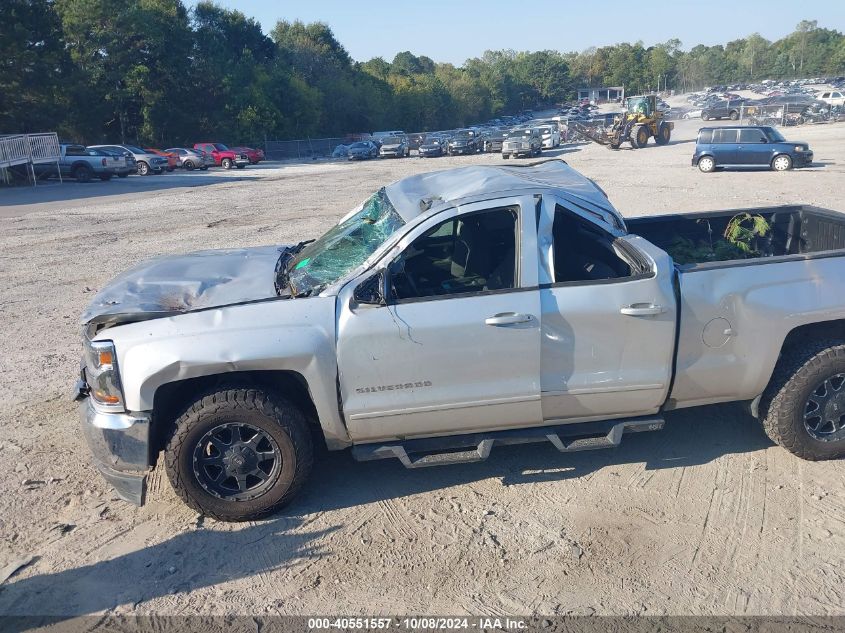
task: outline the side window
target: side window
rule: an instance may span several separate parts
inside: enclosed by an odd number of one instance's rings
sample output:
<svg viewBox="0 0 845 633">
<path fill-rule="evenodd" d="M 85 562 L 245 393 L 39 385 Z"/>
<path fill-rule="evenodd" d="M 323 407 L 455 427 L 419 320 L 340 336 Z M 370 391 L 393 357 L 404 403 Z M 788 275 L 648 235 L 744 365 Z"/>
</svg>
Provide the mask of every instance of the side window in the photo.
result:
<svg viewBox="0 0 845 633">
<path fill-rule="evenodd" d="M 555 283 L 612 279 L 632 276 L 631 266 L 619 257 L 613 247 L 613 238 L 598 227 L 557 205 L 553 226 L 554 258 L 554 277 Z"/>
<path fill-rule="evenodd" d="M 703 144 L 709 144 L 712 142 L 713 130 L 702 130 L 699 132 L 698 143 Z"/>
<path fill-rule="evenodd" d="M 761 130 L 750 128 L 740 130 L 739 138 L 739 142 L 752 144 L 765 142 L 765 137 Z"/>
<path fill-rule="evenodd" d="M 721 144 L 736 143 L 738 136 L 738 129 L 719 129 L 713 131 L 713 143 Z"/>
<path fill-rule="evenodd" d="M 86 148 L 82 146 L 76 145 L 68 145 L 65 154 L 68 156 L 82 156 L 86 155 Z"/>
<path fill-rule="evenodd" d="M 517 281 L 517 254 L 518 234 L 517 211 L 510 207 L 459 216 L 438 224 L 416 239 L 390 266 L 390 280 L 394 299 L 400 300 L 462 294 L 515 288 Z"/>
</svg>

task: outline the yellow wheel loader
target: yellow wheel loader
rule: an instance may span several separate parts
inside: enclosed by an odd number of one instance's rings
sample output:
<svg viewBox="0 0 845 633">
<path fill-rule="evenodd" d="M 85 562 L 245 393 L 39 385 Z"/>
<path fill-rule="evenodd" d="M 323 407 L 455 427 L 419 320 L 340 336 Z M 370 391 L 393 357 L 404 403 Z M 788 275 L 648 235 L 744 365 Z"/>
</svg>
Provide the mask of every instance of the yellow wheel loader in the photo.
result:
<svg viewBox="0 0 845 633">
<path fill-rule="evenodd" d="M 626 101 L 626 111 L 621 115 L 616 117 L 611 127 L 599 130 L 591 129 L 580 125 L 576 126 L 579 131 L 593 141 L 607 146 L 612 149 L 618 149 L 624 142 L 629 142 L 633 148 L 644 147 L 652 136 L 658 145 L 666 145 L 670 139 L 674 124 L 665 120 L 663 113 L 657 110 L 656 95 L 629 97 Z"/>
</svg>

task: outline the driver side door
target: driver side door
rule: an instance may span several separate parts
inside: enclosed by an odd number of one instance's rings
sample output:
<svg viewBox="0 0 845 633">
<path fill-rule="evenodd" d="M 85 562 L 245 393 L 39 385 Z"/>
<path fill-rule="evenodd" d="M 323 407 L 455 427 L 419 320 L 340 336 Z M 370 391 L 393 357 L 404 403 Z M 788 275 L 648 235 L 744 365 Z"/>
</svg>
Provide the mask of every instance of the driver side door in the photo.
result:
<svg viewBox="0 0 845 633">
<path fill-rule="evenodd" d="M 440 213 L 415 228 L 386 257 L 380 274 L 372 271 L 346 286 L 338 297 L 338 338 L 337 349 L 341 398 L 349 434 L 356 443 L 491 430 L 541 424 L 540 388 L 540 300 L 537 285 L 536 233 L 533 197 L 527 196 L 473 204 Z M 369 282 L 378 274 L 388 275 L 386 305 L 361 304 L 354 299 L 355 288 Z"/>
</svg>

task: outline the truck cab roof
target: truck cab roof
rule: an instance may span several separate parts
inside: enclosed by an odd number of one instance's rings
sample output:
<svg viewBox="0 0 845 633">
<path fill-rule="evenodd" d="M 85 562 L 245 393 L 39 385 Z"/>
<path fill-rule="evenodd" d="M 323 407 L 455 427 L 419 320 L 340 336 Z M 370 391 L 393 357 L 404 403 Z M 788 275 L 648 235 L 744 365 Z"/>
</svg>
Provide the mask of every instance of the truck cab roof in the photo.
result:
<svg viewBox="0 0 845 633">
<path fill-rule="evenodd" d="M 406 222 L 427 211 L 507 195 L 531 192 L 536 193 L 546 192 L 556 194 L 613 216 L 619 228 L 624 227 L 624 221 L 603 192 L 593 181 L 574 170 L 564 160 L 554 159 L 521 166 L 473 166 L 415 175 L 396 182 L 386 187 L 387 194 L 396 209 Z"/>
</svg>

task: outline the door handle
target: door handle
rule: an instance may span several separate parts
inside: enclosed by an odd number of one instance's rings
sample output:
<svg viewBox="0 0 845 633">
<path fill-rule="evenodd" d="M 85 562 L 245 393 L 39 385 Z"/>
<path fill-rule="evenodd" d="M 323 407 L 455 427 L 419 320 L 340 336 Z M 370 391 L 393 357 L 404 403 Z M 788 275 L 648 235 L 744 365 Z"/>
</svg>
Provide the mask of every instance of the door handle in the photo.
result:
<svg viewBox="0 0 845 633">
<path fill-rule="evenodd" d="M 629 316 L 654 316 L 666 312 L 665 308 L 659 305 L 651 304 L 633 304 L 620 309 L 621 314 Z"/>
<path fill-rule="evenodd" d="M 491 326 L 504 326 L 530 322 L 533 318 L 533 316 L 529 314 L 525 314 L 510 312 L 500 313 L 485 319 L 485 324 Z"/>
</svg>

